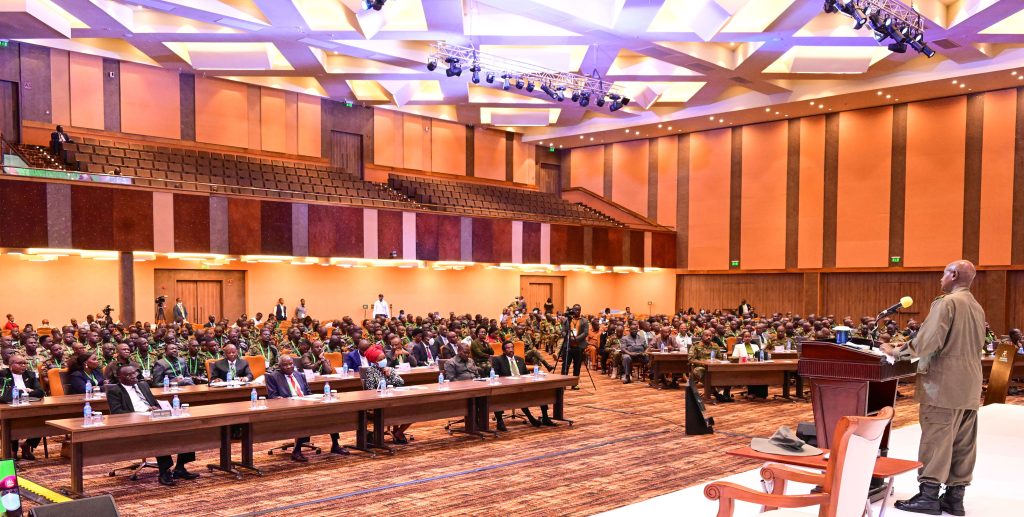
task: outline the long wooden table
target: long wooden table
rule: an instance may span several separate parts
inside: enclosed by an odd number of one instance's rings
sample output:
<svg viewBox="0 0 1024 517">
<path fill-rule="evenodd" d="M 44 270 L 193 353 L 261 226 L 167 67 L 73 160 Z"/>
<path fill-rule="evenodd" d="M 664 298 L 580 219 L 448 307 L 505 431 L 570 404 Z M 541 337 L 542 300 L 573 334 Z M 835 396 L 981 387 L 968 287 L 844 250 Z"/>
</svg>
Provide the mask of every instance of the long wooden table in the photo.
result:
<svg viewBox="0 0 1024 517">
<path fill-rule="evenodd" d="M 655 387 L 659 386 L 659 381 L 662 375 L 677 373 L 689 375 L 689 368 L 688 353 L 682 352 L 650 352 L 648 355 L 650 359 L 650 367 L 649 384 Z"/>
<path fill-rule="evenodd" d="M 19 406 L 0 404 L 0 457 L 7 458 L 13 457 L 9 441 L 35 437 L 62 435 L 62 431 L 46 425 L 47 420 L 71 418 L 81 415 L 86 401 L 85 394 L 44 397 L 41 401 Z M 248 401 L 252 389 L 256 388 L 260 396 L 266 396 L 265 384 L 252 383 L 235 387 L 212 387 L 208 385 L 182 386 L 176 391 L 164 391 L 162 387 L 153 388 L 152 392 L 157 399 L 170 401 L 176 393 L 181 402 L 192 407 L 236 401 Z M 322 392 L 325 383 L 330 383 L 332 390 L 343 392 L 362 390 L 362 384 L 358 373 L 350 373 L 347 378 L 339 375 L 317 376 L 309 383 L 311 392 Z M 436 384 L 439 371 L 434 367 L 422 367 L 398 372 L 407 385 Z M 106 413 L 108 409 L 105 397 L 89 400 L 94 411 Z"/>
<path fill-rule="evenodd" d="M 704 400 L 713 403 L 714 387 L 720 387 L 742 385 L 782 385 L 784 398 L 790 398 L 789 379 L 791 375 L 796 376 L 797 396 L 803 398 L 803 383 L 801 378 L 796 375 L 798 359 L 774 359 L 769 361 L 738 363 L 704 360 L 689 362 L 694 366 L 703 366 L 705 370 L 703 381 L 704 388 L 703 393 Z"/>
<path fill-rule="evenodd" d="M 257 442 L 342 431 L 356 431 L 356 448 L 383 447 L 383 426 L 426 421 L 456 416 L 465 418 L 467 432 L 476 433 L 487 428 L 489 411 L 542 404 L 553 404 L 555 419 L 564 419 L 564 389 L 579 382 L 577 376 L 545 375 L 540 377 L 499 378 L 495 384 L 478 381 L 449 382 L 444 389 L 437 386 L 412 386 L 407 389 L 396 389 L 383 396 L 375 391 L 356 391 L 340 393 L 333 400 L 326 402 L 314 397 L 267 400 L 266 409 L 251 409 L 249 401 L 214 404 L 190 408 L 190 415 L 170 418 L 153 419 L 143 414 L 103 415 L 103 424 L 86 426 L 81 417 L 47 420 L 44 424 L 71 436 L 71 490 L 76 494 L 84 494 L 83 468 L 90 465 L 191 451 L 216 449 L 220 451 L 219 462 L 208 467 L 241 476 L 237 466 L 253 469 L 253 444 Z M 232 428 L 241 428 L 242 438 L 241 461 L 233 461 L 231 454 L 231 432 Z M 375 444 L 365 443 L 365 430 L 372 414 Z"/>
</svg>

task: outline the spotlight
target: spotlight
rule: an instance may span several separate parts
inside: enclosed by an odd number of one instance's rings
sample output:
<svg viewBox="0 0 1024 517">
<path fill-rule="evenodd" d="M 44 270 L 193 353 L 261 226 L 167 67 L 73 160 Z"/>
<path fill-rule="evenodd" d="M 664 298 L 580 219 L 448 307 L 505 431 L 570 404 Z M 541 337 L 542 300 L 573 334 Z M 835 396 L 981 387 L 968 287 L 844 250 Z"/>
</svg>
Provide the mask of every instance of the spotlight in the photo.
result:
<svg viewBox="0 0 1024 517">
<path fill-rule="evenodd" d="M 923 35 L 919 34 L 910 39 L 906 42 L 916 51 L 925 55 L 929 58 L 933 57 L 935 53 L 923 40 Z"/>
<path fill-rule="evenodd" d="M 510 78 L 509 74 L 506 73 L 501 76 L 503 80 L 503 84 L 502 89 L 506 91 L 510 89 Z"/>
<path fill-rule="evenodd" d="M 558 101 L 558 102 L 562 102 L 565 100 L 564 91 L 565 90 L 564 86 L 559 86 L 555 91 L 554 99 Z"/>
<path fill-rule="evenodd" d="M 547 83 L 543 83 L 541 86 L 541 90 L 546 94 L 553 99 L 555 98 L 555 94 L 553 90 L 549 87 Z"/>
<path fill-rule="evenodd" d="M 839 11 L 840 12 L 854 19 L 855 23 L 854 28 L 858 30 L 862 28 L 867 21 L 867 17 L 863 11 L 856 4 L 854 0 L 844 0 L 845 3 L 842 6 Z"/>
<path fill-rule="evenodd" d="M 903 42 L 896 43 L 889 43 L 888 48 L 891 52 L 898 53 L 905 53 L 907 49 L 907 45 Z"/>
<path fill-rule="evenodd" d="M 603 107 L 604 106 L 606 102 L 605 97 L 604 95 L 600 95 L 596 101 L 596 105 L 599 107 Z"/>
<path fill-rule="evenodd" d="M 448 57 L 444 59 L 448 66 L 446 73 L 447 77 L 461 76 L 462 70 L 461 66 L 459 66 L 459 58 Z"/>
<path fill-rule="evenodd" d="M 432 59 L 428 61 L 427 66 L 428 71 L 434 71 L 437 67 L 437 63 L 436 59 Z"/>
<path fill-rule="evenodd" d="M 824 12 L 829 13 L 837 13 L 838 9 L 836 0 L 825 0 L 823 7 Z"/>
<path fill-rule="evenodd" d="M 630 99 L 627 97 L 623 97 L 621 102 L 623 106 L 627 106 L 630 102 Z"/>
<path fill-rule="evenodd" d="M 367 10 L 372 9 L 377 11 L 381 10 L 386 2 L 386 0 L 362 0 L 361 5 L 363 10 Z"/>
<path fill-rule="evenodd" d="M 518 79 L 517 77 L 515 84 L 516 88 L 521 90 L 524 86 L 524 82 L 522 78 L 520 76 Z"/>
<path fill-rule="evenodd" d="M 480 77 L 479 72 L 481 71 L 481 67 L 477 63 L 473 63 L 475 64 L 469 69 L 472 73 L 472 82 L 477 85 L 480 81 Z"/>
<path fill-rule="evenodd" d="M 571 95 L 571 98 L 572 102 L 579 102 L 580 97 L 580 93 L 579 92 L 574 90 Z"/>
<path fill-rule="evenodd" d="M 486 75 L 486 79 L 485 79 L 488 84 L 493 83 L 495 78 L 495 74 L 492 72 L 488 72 Z"/>
<path fill-rule="evenodd" d="M 526 85 L 526 91 L 529 92 L 533 92 L 535 88 L 535 86 L 533 82 L 532 81 L 528 81 Z"/>
<path fill-rule="evenodd" d="M 617 111 L 623 107 L 623 104 L 618 100 L 613 100 L 609 108 L 611 113 Z"/>
<path fill-rule="evenodd" d="M 585 91 L 580 94 L 580 96 L 579 103 L 581 107 L 586 107 L 589 105 L 590 99 L 590 93 L 589 91 Z"/>
</svg>

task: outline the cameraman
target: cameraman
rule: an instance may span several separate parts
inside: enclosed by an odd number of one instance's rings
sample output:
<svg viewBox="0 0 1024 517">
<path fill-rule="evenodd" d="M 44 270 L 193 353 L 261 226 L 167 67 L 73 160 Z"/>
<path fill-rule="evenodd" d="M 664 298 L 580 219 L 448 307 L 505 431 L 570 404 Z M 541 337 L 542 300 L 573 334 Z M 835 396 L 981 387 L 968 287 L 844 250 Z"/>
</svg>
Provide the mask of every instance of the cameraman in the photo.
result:
<svg viewBox="0 0 1024 517">
<path fill-rule="evenodd" d="M 587 345 L 587 338 L 589 334 L 589 321 L 581 316 L 581 308 L 580 304 L 574 304 L 566 313 L 566 318 L 562 328 L 565 336 L 565 355 L 561 373 L 567 376 L 569 369 L 569 362 L 573 363 L 573 375 L 579 377 L 583 357 L 583 352 Z M 578 384 L 571 388 L 578 391 Z"/>
</svg>

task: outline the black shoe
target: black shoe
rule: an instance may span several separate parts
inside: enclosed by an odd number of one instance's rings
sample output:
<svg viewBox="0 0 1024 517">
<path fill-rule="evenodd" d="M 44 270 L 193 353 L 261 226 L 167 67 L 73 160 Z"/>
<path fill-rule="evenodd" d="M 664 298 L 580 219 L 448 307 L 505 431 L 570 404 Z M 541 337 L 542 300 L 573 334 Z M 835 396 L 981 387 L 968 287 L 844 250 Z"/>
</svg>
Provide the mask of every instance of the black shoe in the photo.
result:
<svg viewBox="0 0 1024 517">
<path fill-rule="evenodd" d="M 966 486 L 961 485 L 959 486 L 947 486 L 945 491 L 939 499 L 939 504 L 942 512 L 956 516 L 965 516 L 966 514 L 963 504 L 963 500 Z"/>
<path fill-rule="evenodd" d="M 333 454 L 342 455 L 350 455 L 350 452 L 343 447 L 339 446 L 341 445 L 332 445 L 330 452 Z"/>
<path fill-rule="evenodd" d="M 624 384 L 629 384 L 633 381 L 631 381 L 631 376 L 628 376 L 628 375 L 624 378 L 623 383 Z"/>
<path fill-rule="evenodd" d="M 177 485 L 173 478 L 172 474 L 169 472 L 161 472 L 159 475 L 159 483 L 162 485 L 171 487 Z"/>
<path fill-rule="evenodd" d="M 291 455 L 291 460 L 295 462 L 299 462 L 301 463 L 308 462 L 308 459 L 300 452 L 296 452 Z"/>
<path fill-rule="evenodd" d="M 183 468 L 179 469 L 175 469 L 172 473 L 172 477 L 177 479 L 192 480 L 199 478 L 200 476 L 199 474 L 190 472 Z"/>
<path fill-rule="evenodd" d="M 573 390 L 580 390 L 581 388 L 580 389 L 579 385 L 575 385 L 570 389 Z M 34 459 L 33 457 L 32 459 Z"/>
<path fill-rule="evenodd" d="M 395 444 L 404 445 L 409 443 L 409 439 L 402 437 L 404 438 L 393 438 L 393 443 Z"/>
<path fill-rule="evenodd" d="M 939 494 L 940 486 L 937 484 L 925 483 L 921 483 L 919 493 L 908 500 L 904 500 L 896 501 L 894 507 L 903 511 L 933 515 L 941 515 L 942 511 L 939 500 Z"/>
<path fill-rule="evenodd" d="M 555 369 L 555 367 L 550 365 L 546 365 L 544 366 L 548 369 L 549 373 L 553 373 Z"/>
<path fill-rule="evenodd" d="M 507 432 L 508 430 L 503 420 L 498 420 L 496 425 L 496 429 L 501 432 Z"/>
<path fill-rule="evenodd" d="M 541 424 L 545 426 L 554 427 L 559 425 L 553 421 L 548 417 L 543 417 L 541 421 Z"/>
<path fill-rule="evenodd" d="M 539 427 L 542 425 L 541 421 L 532 416 L 528 418 L 530 424 L 534 427 Z"/>
<path fill-rule="evenodd" d="M 32 461 L 37 460 L 33 453 L 31 449 L 23 446 L 21 449 L 22 454 L 21 455 L 24 460 Z"/>
</svg>

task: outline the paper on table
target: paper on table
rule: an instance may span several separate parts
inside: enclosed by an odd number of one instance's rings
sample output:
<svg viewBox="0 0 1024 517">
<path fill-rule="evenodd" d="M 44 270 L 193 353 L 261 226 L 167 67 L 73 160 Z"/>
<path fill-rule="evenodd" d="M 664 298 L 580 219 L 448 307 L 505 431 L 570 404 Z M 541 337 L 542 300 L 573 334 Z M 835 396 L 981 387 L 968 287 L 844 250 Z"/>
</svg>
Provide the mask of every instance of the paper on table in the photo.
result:
<svg viewBox="0 0 1024 517">
<path fill-rule="evenodd" d="M 158 400 L 159 407 L 163 410 L 168 410 L 172 409 L 172 407 L 170 403 L 164 400 Z"/>
</svg>

